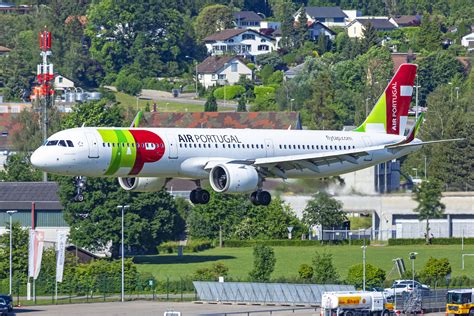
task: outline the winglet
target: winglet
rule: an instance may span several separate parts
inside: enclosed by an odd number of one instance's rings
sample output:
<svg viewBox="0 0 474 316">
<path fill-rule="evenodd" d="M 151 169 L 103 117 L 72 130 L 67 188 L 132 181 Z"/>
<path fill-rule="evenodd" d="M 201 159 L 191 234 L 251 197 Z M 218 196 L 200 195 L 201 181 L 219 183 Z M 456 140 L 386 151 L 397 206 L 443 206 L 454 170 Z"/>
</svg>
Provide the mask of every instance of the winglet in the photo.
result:
<svg viewBox="0 0 474 316">
<path fill-rule="evenodd" d="M 410 130 L 406 138 L 406 142 L 408 143 L 414 140 L 418 132 L 422 122 L 423 122 L 424 116 L 425 113 L 420 113 L 420 114 L 417 120 L 414 125 Z"/>
<path fill-rule="evenodd" d="M 138 111 L 130 126 L 131 128 L 138 127 L 140 121 L 142 116 L 142 111 Z"/>
</svg>

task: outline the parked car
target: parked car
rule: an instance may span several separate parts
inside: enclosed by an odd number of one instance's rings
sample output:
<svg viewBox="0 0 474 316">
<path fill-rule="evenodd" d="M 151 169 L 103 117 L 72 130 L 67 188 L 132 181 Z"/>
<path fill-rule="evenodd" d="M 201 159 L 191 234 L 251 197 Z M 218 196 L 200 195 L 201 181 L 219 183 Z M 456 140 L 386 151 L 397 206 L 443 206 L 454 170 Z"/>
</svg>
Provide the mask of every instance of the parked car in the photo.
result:
<svg viewBox="0 0 474 316">
<path fill-rule="evenodd" d="M 429 290 L 430 287 L 427 285 L 421 284 L 420 282 L 411 280 L 395 280 L 393 284 L 392 283 L 392 287 L 398 284 L 402 284 L 411 286 L 412 288 L 414 284 L 415 289 L 422 289 Z"/>
<path fill-rule="evenodd" d="M 4 298 L 0 298 L 0 315 L 2 316 L 6 316 L 8 314 L 9 310 L 9 306 Z"/>
<path fill-rule="evenodd" d="M 402 295 L 403 293 L 407 293 L 411 292 L 415 289 L 416 290 L 422 291 L 422 295 L 425 292 L 429 292 L 429 286 L 420 283 L 416 281 L 410 280 L 396 280 L 392 285 L 392 287 L 384 289 L 384 293 L 387 298 L 391 298 L 395 295 Z"/>
<path fill-rule="evenodd" d="M 11 312 L 13 309 L 13 299 L 11 295 L 8 295 L 0 294 L 0 298 L 2 298 L 6 303 L 8 307 L 8 312 Z"/>
</svg>

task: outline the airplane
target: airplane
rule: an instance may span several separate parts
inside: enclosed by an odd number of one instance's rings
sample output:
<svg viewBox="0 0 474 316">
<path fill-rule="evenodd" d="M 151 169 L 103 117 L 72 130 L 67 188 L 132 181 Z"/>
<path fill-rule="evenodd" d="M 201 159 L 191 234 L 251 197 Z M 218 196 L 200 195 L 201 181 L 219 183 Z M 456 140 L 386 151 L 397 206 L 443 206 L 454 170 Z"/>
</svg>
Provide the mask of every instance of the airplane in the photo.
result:
<svg viewBox="0 0 474 316">
<path fill-rule="evenodd" d="M 211 198 L 209 192 L 201 187 L 201 181 L 207 179 L 215 193 L 250 193 L 250 200 L 255 205 L 268 205 L 271 201 L 271 194 L 262 188 L 266 178 L 318 178 L 338 175 L 362 169 L 404 156 L 419 149 L 426 144 L 453 140 L 422 141 L 415 137 L 424 115 L 419 116 L 411 130 L 405 135 L 417 64 L 402 64 L 389 83 L 365 121 L 353 131 L 307 130 L 206 129 L 184 128 L 138 128 L 141 112 L 137 114 L 130 128 L 116 127 L 83 127 L 64 130 L 50 136 L 41 147 L 35 150 L 30 159 L 33 166 L 45 172 L 69 176 L 116 177 L 123 190 L 139 192 L 155 192 L 161 190 L 171 178 L 188 179 L 196 183 L 196 188 L 190 192 L 190 201 L 195 204 L 207 204 Z"/>
</svg>

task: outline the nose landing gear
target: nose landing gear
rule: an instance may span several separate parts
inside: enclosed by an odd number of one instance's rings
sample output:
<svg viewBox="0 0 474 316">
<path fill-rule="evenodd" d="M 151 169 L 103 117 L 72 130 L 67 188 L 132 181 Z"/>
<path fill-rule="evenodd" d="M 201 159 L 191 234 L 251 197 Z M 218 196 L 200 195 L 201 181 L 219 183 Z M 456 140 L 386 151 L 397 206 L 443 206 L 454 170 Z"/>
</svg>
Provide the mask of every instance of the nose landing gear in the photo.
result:
<svg viewBox="0 0 474 316">
<path fill-rule="evenodd" d="M 85 190 L 86 186 L 86 177 L 82 176 L 76 176 L 78 177 L 74 177 L 74 184 L 76 188 L 76 194 L 73 200 L 77 202 L 82 202 L 84 199 L 84 197 L 82 193 Z"/>
<path fill-rule="evenodd" d="M 260 190 L 253 192 L 250 196 L 250 200 L 252 203 L 253 204 L 257 206 L 260 205 L 266 206 L 270 204 L 271 200 L 271 194 L 267 191 Z"/>
</svg>

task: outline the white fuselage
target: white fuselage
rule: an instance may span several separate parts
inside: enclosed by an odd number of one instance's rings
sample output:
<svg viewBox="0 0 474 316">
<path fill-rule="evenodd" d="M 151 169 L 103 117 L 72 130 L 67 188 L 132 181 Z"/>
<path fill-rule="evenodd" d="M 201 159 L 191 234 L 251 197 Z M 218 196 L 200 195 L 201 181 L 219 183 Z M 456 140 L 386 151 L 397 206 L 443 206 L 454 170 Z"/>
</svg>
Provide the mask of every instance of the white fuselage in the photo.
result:
<svg viewBox="0 0 474 316">
<path fill-rule="evenodd" d="M 397 143 L 405 138 L 403 136 L 378 133 L 331 131 L 289 130 L 221 129 L 139 128 L 106 128 L 85 127 L 65 130 L 52 135 L 48 140 L 51 144 L 42 146 L 36 150 L 31 158 L 34 165 L 47 172 L 64 175 L 78 175 L 96 177 L 157 177 L 199 179 L 206 179 L 210 174 L 206 165 L 238 160 L 248 161 L 268 157 L 277 157 L 319 153 L 335 153 L 353 149 L 364 148 Z M 343 160 L 338 163 L 331 163 L 319 166 L 319 171 L 297 168 L 286 172 L 287 178 L 313 178 L 337 175 L 365 168 L 403 156 L 419 148 L 419 146 L 412 146 L 393 152 L 386 149 L 378 149 L 370 152 L 370 155 L 358 158 L 356 163 Z M 137 156 L 141 157 L 141 166 L 137 165 Z M 59 144 L 62 139 L 67 146 Z M 58 144 L 52 144 L 57 140 Z"/>
</svg>

